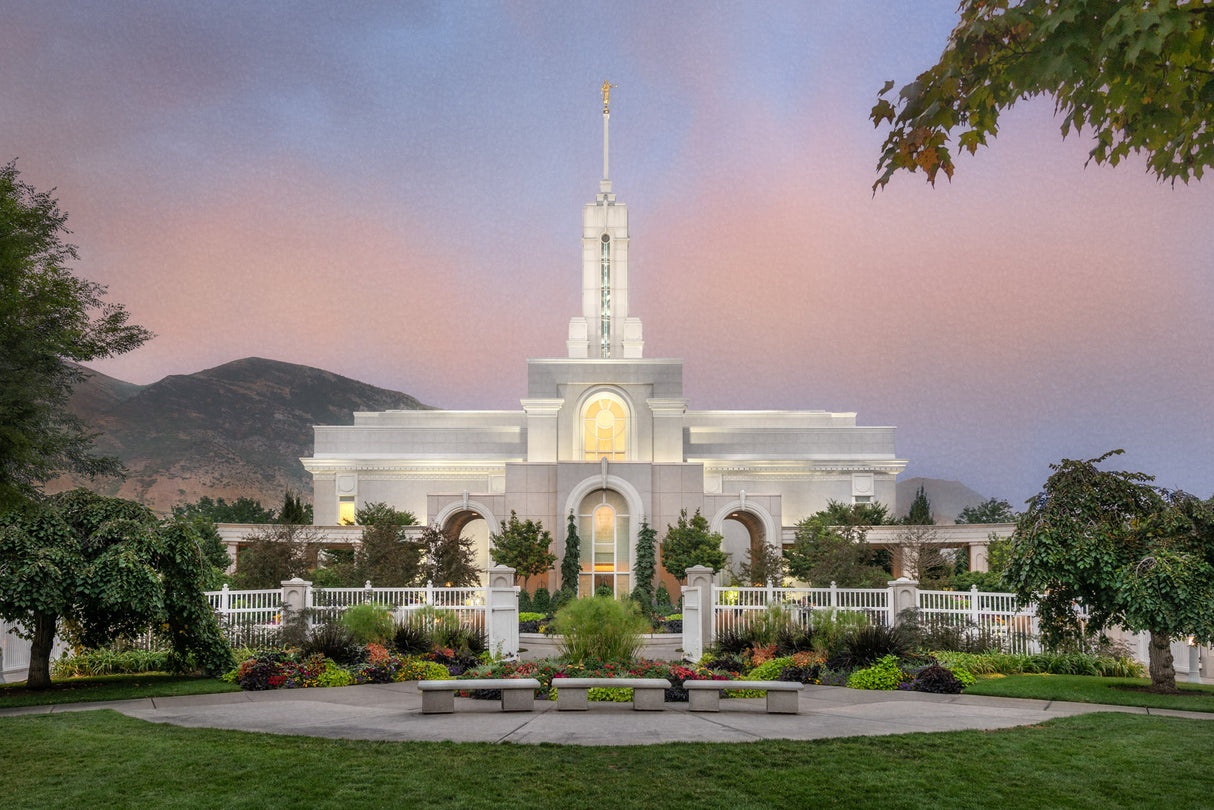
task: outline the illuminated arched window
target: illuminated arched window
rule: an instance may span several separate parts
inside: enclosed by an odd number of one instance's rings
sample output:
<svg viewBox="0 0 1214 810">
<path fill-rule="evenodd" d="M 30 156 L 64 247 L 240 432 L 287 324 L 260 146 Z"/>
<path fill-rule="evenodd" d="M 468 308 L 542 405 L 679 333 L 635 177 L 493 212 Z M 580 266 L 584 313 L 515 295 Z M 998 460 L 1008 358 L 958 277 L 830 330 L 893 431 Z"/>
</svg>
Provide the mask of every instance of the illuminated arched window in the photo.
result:
<svg viewBox="0 0 1214 810">
<path fill-rule="evenodd" d="M 579 591 L 583 594 L 593 593 L 599 586 L 606 585 L 617 595 L 629 594 L 630 546 L 630 523 L 627 504 L 623 496 L 613 490 L 596 490 L 588 494 L 582 501 L 578 510 L 579 534 L 581 545 L 581 572 Z"/>
<path fill-rule="evenodd" d="M 614 397 L 605 395 L 594 398 L 588 403 L 584 412 L 584 436 L 585 460 L 595 461 L 605 457 L 610 460 L 627 460 L 627 416 L 623 404 Z"/>
</svg>

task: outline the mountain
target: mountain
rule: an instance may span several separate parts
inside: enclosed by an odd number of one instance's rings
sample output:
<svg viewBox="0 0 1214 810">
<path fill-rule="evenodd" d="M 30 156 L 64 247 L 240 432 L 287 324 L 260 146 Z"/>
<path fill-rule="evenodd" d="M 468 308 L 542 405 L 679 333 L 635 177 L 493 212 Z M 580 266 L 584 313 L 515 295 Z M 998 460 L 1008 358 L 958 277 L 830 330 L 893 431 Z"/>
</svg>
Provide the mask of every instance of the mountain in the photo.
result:
<svg viewBox="0 0 1214 810">
<path fill-rule="evenodd" d="M 989 499 L 985 496 L 956 481 L 918 477 L 907 479 L 896 482 L 896 494 L 898 506 L 897 517 L 905 517 L 921 485 L 929 501 L 933 518 L 938 524 L 953 523 L 957 515 L 967 507 L 980 505 Z"/>
<path fill-rule="evenodd" d="M 99 454 L 118 456 L 127 467 L 128 478 L 92 481 L 66 476 L 49 483 L 45 491 L 52 492 L 84 484 L 102 493 L 133 499 L 165 512 L 176 503 L 195 500 L 204 495 L 231 500 L 246 495 L 274 508 L 281 504 L 286 488 L 301 492 L 307 501 L 312 491 L 311 480 L 298 459 L 312 454 L 313 425 L 352 424 L 354 411 L 429 408 L 410 395 L 380 388 L 319 369 L 260 358 L 246 358 L 192 374 L 169 376 L 148 386 L 133 385 L 87 369 L 88 378 L 75 389 L 71 405 L 74 412 L 101 433 L 94 445 Z"/>
</svg>

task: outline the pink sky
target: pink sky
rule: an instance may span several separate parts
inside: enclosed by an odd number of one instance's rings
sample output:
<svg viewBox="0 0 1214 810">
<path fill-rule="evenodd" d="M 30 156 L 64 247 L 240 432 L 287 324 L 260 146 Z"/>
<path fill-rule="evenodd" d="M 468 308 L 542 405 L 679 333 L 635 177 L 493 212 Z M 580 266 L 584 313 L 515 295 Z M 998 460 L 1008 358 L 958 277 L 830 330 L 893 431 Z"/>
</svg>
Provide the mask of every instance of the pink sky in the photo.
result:
<svg viewBox="0 0 1214 810">
<path fill-rule="evenodd" d="M 898 455 L 911 460 L 906 474 L 953 479 L 1017 505 L 1041 487 L 1051 462 L 1127 448 L 1121 464 L 1205 497 L 1214 492 L 1214 359 L 1214 188 L 1160 185 L 1134 160 L 1116 169 L 1085 166 L 1085 139 L 1062 140 L 1048 99 L 1018 105 L 990 149 L 960 160 L 957 178 L 932 190 L 919 176 L 903 176 L 872 196 L 880 139 L 865 117 L 885 79 L 906 82 L 936 58 L 954 21 L 954 1 L 918 3 L 776 4 L 673 4 L 653 13 L 647 4 L 418 5 L 405 12 L 377 3 L 297 5 L 289 16 L 259 4 L 228 4 L 20 3 L 0 30 L 0 161 L 16 157 L 25 180 L 57 192 L 81 251 L 80 273 L 101 283 L 158 337 L 136 352 L 96 367 L 139 384 L 253 355 L 318 366 L 454 408 L 516 408 L 525 391 L 525 358 L 563 355 L 566 323 L 578 307 L 580 206 L 594 197 L 602 164 L 597 85 L 613 80 L 612 177 L 632 216 L 632 309 L 646 324 L 646 356 L 682 356 L 691 408 L 797 408 L 857 411 L 860 424 L 898 426 Z"/>
</svg>

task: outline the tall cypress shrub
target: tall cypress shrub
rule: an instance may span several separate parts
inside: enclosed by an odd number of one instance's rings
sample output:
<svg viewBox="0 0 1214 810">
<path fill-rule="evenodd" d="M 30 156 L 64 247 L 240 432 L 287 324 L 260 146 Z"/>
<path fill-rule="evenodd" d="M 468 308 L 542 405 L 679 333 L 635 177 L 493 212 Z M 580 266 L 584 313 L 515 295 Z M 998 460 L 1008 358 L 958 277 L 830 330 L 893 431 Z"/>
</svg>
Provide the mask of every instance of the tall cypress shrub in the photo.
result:
<svg viewBox="0 0 1214 810">
<path fill-rule="evenodd" d="M 564 555 L 561 565 L 561 589 L 575 597 L 578 595 L 578 581 L 580 573 L 580 540 L 577 530 L 576 519 L 574 513 L 570 512 L 568 520 Z"/>
<path fill-rule="evenodd" d="M 652 605 L 654 600 L 654 583 L 656 568 L 655 548 L 656 540 L 656 531 L 649 526 L 647 519 L 643 519 L 638 534 L 636 552 L 634 597 L 640 595 L 644 605 Z"/>
</svg>

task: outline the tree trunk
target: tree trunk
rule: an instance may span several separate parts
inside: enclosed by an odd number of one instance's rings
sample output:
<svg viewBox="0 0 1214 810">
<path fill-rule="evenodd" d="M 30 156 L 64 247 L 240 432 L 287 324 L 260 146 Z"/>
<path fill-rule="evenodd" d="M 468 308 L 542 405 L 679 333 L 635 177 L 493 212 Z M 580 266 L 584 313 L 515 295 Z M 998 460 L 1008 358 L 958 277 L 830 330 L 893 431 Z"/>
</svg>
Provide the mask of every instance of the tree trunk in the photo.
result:
<svg viewBox="0 0 1214 810">
<path fill-rule="evenodd" d="M 47 689 L 51 687 L 50 668 L 49 660 L 53 647 L 58 616 L 42 613 L 34 613 L 34 631 L 31 643 L 30 661 L 26 684 L 29 689 Z"/>
<path fill-rule="evenodd" d="M 1151 693 L 1174 694 L 1178 692 L 1176 685 L 1170 636 L 1151 630 L 1149 648 L 1149 671 L 1151 679 Z"/>
</svg>

